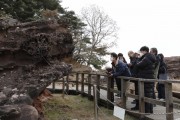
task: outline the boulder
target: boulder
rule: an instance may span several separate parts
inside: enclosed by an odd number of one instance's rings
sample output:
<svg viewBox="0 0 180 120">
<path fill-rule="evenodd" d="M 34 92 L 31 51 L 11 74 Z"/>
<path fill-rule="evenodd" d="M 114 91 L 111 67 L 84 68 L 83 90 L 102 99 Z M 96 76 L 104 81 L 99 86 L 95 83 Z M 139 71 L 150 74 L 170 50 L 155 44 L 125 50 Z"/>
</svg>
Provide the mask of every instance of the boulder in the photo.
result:
<svg viewBox="0 0 180 120">
<path fill-rule="evenodd" d="M 62 61 L 63 58 L 72 56 L 73 49 L 74 49 L 72 37 L 66 25 L 65 27 L 63 20 L 41 20 L 22 23 L 14 19 L 10 18 L 0 19 L 0 84 L 0 114 L 9 120 L 15 116 L 14 119 L 17 118 L 17 120 L 34 120 L 38 119 L 38 114 L 37 110 L 33 107 L 28 105 L 33 105 L 33 100 L 35 100 L 52 82 L 61 78 L 65 76 L 71 72 L 72 66 L 67 64 Z"/>
</svg>

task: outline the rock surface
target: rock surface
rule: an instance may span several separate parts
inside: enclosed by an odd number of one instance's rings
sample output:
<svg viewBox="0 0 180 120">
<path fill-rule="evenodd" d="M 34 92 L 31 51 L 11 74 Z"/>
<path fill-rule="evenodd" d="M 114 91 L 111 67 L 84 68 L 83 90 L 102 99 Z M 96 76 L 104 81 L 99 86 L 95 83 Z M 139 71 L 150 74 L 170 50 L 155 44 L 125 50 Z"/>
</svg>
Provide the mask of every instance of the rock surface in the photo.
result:
<svg viewBox="0 0 180 120">
<path fill-rule="evenodd" d="M 73 43 L 72 37 L 67 28 L 66 23 L 64 23 L 60 20 L 45 20 L 23 23 L 21 23 L 16 20 L 9 18 L 11 19 L 0 19 L 0 84 L 0 119 L 11 119 L 12 116 L 18 120 L 34 120 L 38 119 L 37 110 L 33 107 L 28 105 L 32 105 L 34 99 L 36 99 L 44 89 L 54 81 L 66 75 L 71 71 L 72 67 L 66 63 L 62 62 L 62 59 L 67 56 L 71 56 L 74 48 Z M 33 113 L 35 118 L 29 117 Z"/>
<path fill-rule="evenodd" d="M 180 56 L 176 56 L 172 57 L 165 57 L 165 61 L 167 65 L 168 71 L 170 78 L 180 79 Z"/>
</svg>

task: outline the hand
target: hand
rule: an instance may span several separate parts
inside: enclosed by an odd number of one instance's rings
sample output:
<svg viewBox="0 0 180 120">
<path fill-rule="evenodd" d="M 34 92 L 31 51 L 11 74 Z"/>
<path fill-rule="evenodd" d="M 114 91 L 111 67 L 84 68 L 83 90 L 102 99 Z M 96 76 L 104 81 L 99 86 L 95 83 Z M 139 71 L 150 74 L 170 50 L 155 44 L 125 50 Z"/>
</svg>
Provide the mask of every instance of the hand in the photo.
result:
<svg viewBox="0 0 180 120">
<path fill-rule="evenodd" d="M 112 74 L 108 75 L 111 77 L 114 75 Z"/>
<path fill-rule="evenodd" d="M 130 67 L 133 65 L 130 63 L 127 65 Z"/>
</svg>

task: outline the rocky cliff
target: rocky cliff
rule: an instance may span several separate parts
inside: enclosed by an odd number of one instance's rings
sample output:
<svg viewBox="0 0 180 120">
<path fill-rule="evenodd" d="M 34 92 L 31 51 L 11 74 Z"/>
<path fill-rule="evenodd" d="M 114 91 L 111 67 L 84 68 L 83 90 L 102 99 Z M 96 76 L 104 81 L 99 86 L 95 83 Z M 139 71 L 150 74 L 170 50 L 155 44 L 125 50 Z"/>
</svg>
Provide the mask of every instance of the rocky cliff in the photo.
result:
<svg viewBox="0 0 180 120">
<path fill-rule="evenodd" d="M 180 56 L 176 56 L 172 57 L 165 57 L 165 61 L 167 65 L 168 71 L 170 78 L 172 78 L 179 79 L 180 77 Z"/>
<path fill-rule="evenodd" d="M 23 23 L 21 23 L 14 19 L 9 18 L 7 19 L 0 19 L 0 84 L 0 119 L 9 120 L 37 120 L 39 117 L 37 110 L 32 106 L 33 102 L 39 95 L 51 82 L 60 78 L 68 74 L 71 70 L 71 66 L 66 64 L 60 60 L 67 56 L 71 56 L 74 48 L 71 34 L 68 31 L 67 25 L 65 21 L 57 20 L 45 20 Z"/>
</svg>

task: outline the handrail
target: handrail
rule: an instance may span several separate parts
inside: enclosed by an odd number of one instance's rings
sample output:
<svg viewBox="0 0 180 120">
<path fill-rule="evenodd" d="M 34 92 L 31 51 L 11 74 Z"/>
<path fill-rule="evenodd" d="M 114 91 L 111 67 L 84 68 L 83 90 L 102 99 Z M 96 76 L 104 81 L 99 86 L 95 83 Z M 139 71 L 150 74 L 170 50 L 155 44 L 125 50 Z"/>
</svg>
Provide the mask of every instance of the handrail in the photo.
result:
<svg viewBox="0 0 180 120">
<path fill-rule="evenodd" d="M 145 112 L 144 105 L 145 107 L 145 102 L 161 105 L 166 107 L 166 112 L 169 114 L 166 114 L 166 119 L 169 120 L 173 120 L 173 104 L 175 108 L 180 108 L 180 104 L 174 104 L 172 100 L 172 83 L 180 83 L 180 80 L 165 80 L 151 79 L 137 78 L 120 76 L 118 78 L 122 79 L 121 80 L 121 96 L 123 104 L 122 108 L 126 109 L 126 105 L 127 97 L 136 98 L 134 99 L 139 99 L 139 103 L 140 113 L 141 117 L 144 117 L 145 114 L 141 114 Z M 72 82 L 76 84 L 76 92 L 81 93 L 81 95 L 84 95 L 85 91 L 84 86 L 87 85 L 88 87 L 87 94 L 90 99 L 92 95 L 93 96 L 91 91 L 94 84 L 96 84 L 97 86 L 98 91 L 102 90 L 107 90 L 107 99 L 111 101 L 112 102 L 114 102 L 114 94 L 117 90 L 114 89 L 114 81 L 112 80 L 113 78 L 108 76 L 107 74 L 94 73 L 82 72 L 73 72 L 69 74 L 73 74 L 77 75 L 75 77 L 76 80 L 69 80 L 70 76 L 68 75 L 66 78 L 66 79 L 63 78 L 63 90 L 66 88 L 64 86 L 66 86 L 67 93 L 69 91 L 70 87 L 69 88 L 69 83 Z M 166 88 L 165 87 L 165 92 L 166 98 L 171 98 L 171 99 L 166 99 L 166 101 L 160 101 L 152 98 L 148 98 L 144 96 L 144 83 L 146 83 L 147 82 L 153 82 L 153 83 L 157 82 L 165 84 Z M 130 80 L 130 82 L 134 81 L 138 81 L 138 87 L 139 85 L 138 91 L 139 89 L 139 95 L 129 94 L 131 93 L 126 93 L 127 87 L 128 87 L 128 83 Z M 107 82 L 107 86 L 101 86 L 100 83 L 100 76 L 104 76 L 108 78 Z M 96 79 L 93 81 L 96 83 L 93 83 L 91 76 L 96 76 Z M 100 93 L 98 93 L 97 98 L 99 101 L 100 99 Z M 87 77 L 87 81 L 85 83 L 85 76 Z M 53 82 L 53 89 L 55 89 L 55 85 Z M 66 80 L 66 83 L 68 84 L 64 84 L 64 80 Z M 58 82 L 62 82 L 62 81 L 58 81 Z M 106 105 L 110 106 L 109 104 Z"/>
<path fill-rule="evenodd" d="M 162 82 L 175 83 L 180 83 L 180 80 L 176 80 L 170 79 L 166 80 L 152 79 L 139 78 L 131 77 L 120 76 L 116 78 L 131 80 L 133 81 L 137 81 L 141 80 L 139 81 L 150 82 L 157 82 L 164 83 Z M 75 71 L 71 72 L 72 73 L 84 74 L 93 75 L 98 75 L 108 77 L 108 75 L 106 74 L 95 73 L 83 72 L 73 72 Z"/>
</svg>

